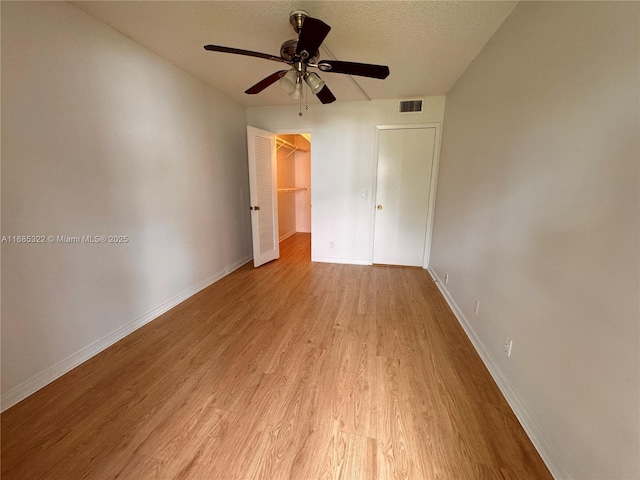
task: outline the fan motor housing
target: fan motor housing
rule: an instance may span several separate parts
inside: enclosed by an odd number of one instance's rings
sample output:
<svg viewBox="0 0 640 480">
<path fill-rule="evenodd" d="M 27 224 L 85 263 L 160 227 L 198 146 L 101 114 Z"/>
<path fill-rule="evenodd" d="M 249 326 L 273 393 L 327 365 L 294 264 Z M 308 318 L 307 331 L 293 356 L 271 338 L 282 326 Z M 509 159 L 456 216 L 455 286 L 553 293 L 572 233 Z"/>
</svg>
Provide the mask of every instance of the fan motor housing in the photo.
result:
<svg viewBox="0 0 640 480">
<path fill-rule="evenodd" d="M 294 61 L 296 54 L 298 42 L 298 39 L 292 39 L 284 42 L 281 46 L 280 52 L 280 56 L 287 61 Z M 318 51 L 313 56 L 308 59 L 307 63 L 316 63 L 318 59 Z"/>
</svg>

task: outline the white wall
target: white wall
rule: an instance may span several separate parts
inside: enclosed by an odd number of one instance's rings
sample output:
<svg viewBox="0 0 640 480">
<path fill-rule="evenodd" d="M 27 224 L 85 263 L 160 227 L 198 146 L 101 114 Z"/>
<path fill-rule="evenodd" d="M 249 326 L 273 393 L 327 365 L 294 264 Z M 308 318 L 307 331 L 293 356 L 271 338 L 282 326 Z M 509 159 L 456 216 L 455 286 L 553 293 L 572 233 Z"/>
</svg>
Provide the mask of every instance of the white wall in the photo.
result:
<svg viewBox="0 0 640 480">
<path fill-rule="evenodd" d="M 442 282 L 447 271 L 451 280 L 444 287 L 499 382 L 505 389 L 558 477 L 581 479 L 640 479 L 639 408 L 639 264 L 639 104 L 639 5 L 635 3 L 593 2 L 521 2 L 448 95 L 443 135 L 431 265 Z M 514 340 L 511 359 L 502 352 L 506 335 Z M 479 315 L 473 313 L 475 298 L 480 300 Z"/>
<path fill-rule="evenodd" d="M 4 409 L 137 327 L 250 258 L 251 254 L 244 108 L 67 3 L 2 2 L 2 235 L 128 235 L 127 244 L 2 244 L 2 390 Z"/>
<path fill-rule="evenodd" d="M 374 151 L 377 125 L 441 123 L 444 111 L 444 97 L 427 97 L 425 101 L 425 108 L 422 114 L 397 115 L 397 100 L 387 100 L 336 103 L 325 105 L 312 105 L 300 118 L 297 106 L 265 107 L 254 107 L 246 109 L 248 124 L 265 130 L 286 132 L 298 131 L 312 133 L 311 169 L 312 173 L 312 260 L 319 261 L 367 264 L 371 263 L 371 246 L 374 197 L 373 199 Z M 367 191 L 367 199 L 362 199 L 362 191 Z M 333 242 L 334 248 L 329 248 L 329 241 Z"/>
<path fill-rule="evenodd" d="M 305 150 L 298 150 L 295 154 L 295 186 L 298 188 L 306 188 L 306 190 L 302 190 L 295 193 L 296 213 L 296 232 L 311 233 L 311 165 L 311 144 L 302 136 L 296 134 L 296 145 Z"/>
</svg>

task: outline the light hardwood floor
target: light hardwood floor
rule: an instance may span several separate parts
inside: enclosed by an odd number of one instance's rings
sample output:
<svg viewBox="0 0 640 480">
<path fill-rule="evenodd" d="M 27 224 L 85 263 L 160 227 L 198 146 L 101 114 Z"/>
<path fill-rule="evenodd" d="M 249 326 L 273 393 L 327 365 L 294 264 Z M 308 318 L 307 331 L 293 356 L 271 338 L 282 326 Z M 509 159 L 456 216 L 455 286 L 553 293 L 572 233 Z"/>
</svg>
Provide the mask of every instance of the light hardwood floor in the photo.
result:
<svg viewBox="0 0 640 480">
<path fill-rule="evenodd" d="M 310 263 L 310 235 L 297 234 L 283 242 L 281 259 L 255 270 L 248 264 L 191 298 L 2 414 L 2 480 L 161 479 L 356 479 L 395 480 L 552 479 L 544 465 L 426 271 L 420 269 Z"/>
</svg>

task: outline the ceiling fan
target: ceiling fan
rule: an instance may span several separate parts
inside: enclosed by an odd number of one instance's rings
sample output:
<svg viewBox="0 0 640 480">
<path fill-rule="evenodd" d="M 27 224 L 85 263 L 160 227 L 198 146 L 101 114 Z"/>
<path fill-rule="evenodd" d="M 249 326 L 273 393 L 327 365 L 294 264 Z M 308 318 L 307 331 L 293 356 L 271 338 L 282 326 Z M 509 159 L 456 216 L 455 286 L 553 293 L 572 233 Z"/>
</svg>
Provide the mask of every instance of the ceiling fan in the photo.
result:
<svg viewBox="0 0 640 480">
<path fill-rule="evenodd" d="M 323 104 L 332 103 L 336 99 L 323 80 L 315 73 L 308 71 L 309 67 L 318 68 L 320 71 L 384 79 L 390 74 L 388 66 L 359 63 L 335 60 L 319 60 L 319 48 L 331 29 L 329 25 L 318 19 L 312 18 L 305 10 L 296 10 L 291 12 L 289 20 L 294 29 L 298 34 L 298 38 L 286 41 L 281 45 L 280 56 L 216 45 L 204 45 L 205 50 L 256 57 L 284 63 L 290 65 L 291 69 L 278 71 L 263 79 L 244 92 L 248 94 L 256 94 L 278 81 L 283 89 L 293 98 L 297 99 L 301 98 L 304 81 Z"/>
</svg>

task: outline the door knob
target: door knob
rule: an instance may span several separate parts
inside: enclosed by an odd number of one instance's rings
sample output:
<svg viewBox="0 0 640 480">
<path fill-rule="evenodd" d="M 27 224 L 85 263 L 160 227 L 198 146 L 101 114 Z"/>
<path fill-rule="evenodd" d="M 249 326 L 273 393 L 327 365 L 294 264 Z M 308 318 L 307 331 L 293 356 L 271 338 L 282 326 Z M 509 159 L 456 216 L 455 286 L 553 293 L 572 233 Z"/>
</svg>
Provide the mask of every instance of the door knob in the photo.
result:
<svg viewBox="0 0 640 480">
<path fill-rule="evenodd" d="M 257 206 L 250 207 L 250 210 L 254 210 L 256 211 L 260 210 L 260 207 L 258 206 Z"/>
<path fill-rule="evenodd" d="M 382 208 L 382 205 L 377 205 L 376 209 L 377 208 L 379 210 L 383 209 Z"/>
</svg>

